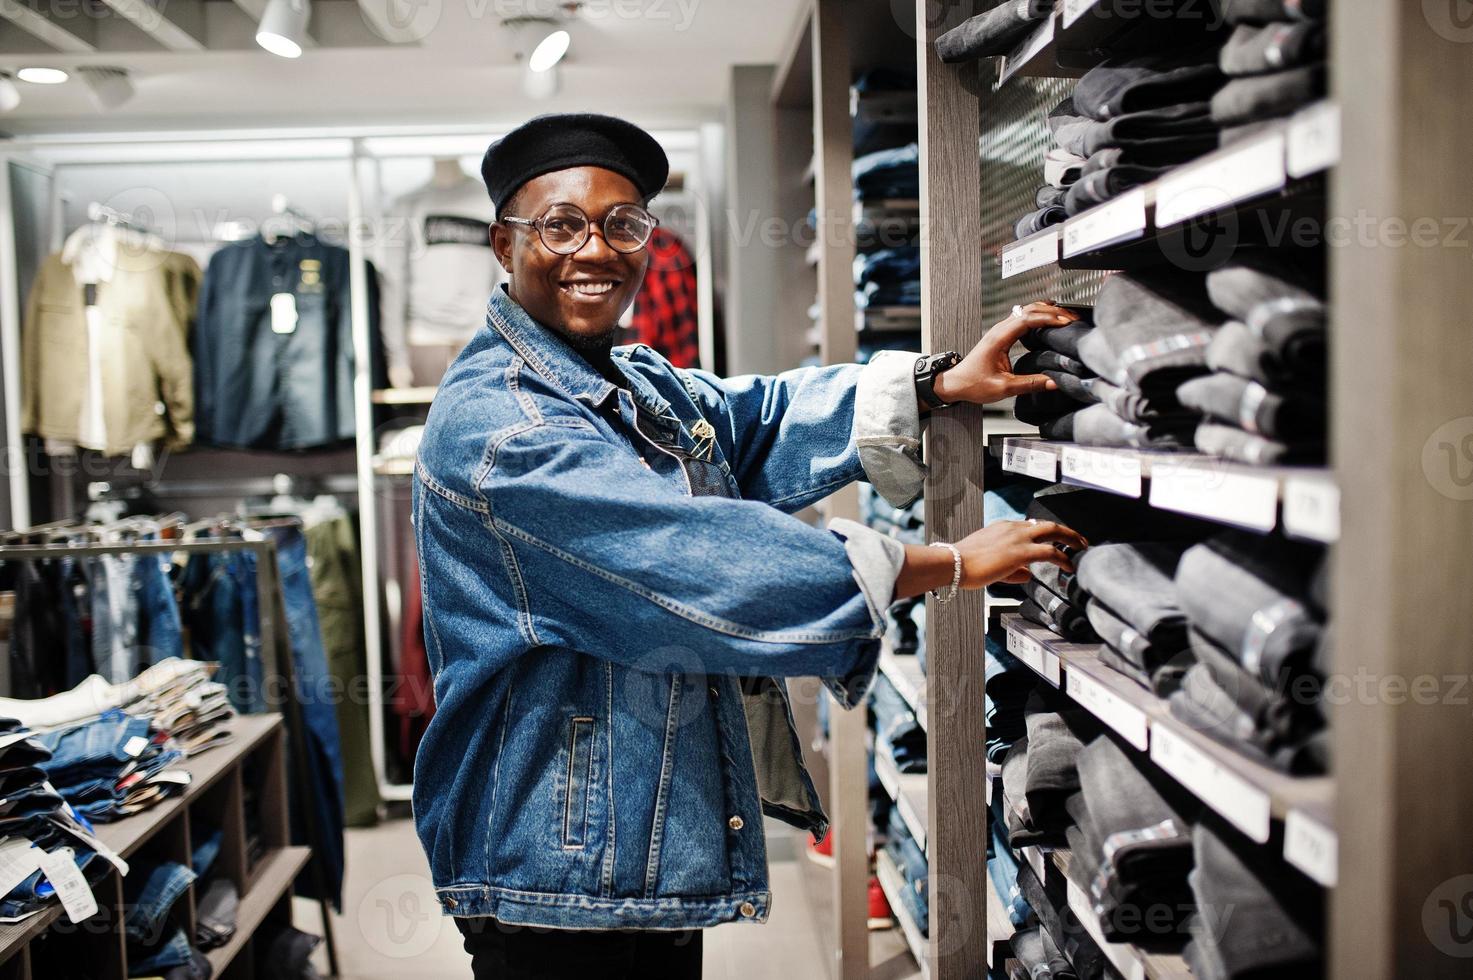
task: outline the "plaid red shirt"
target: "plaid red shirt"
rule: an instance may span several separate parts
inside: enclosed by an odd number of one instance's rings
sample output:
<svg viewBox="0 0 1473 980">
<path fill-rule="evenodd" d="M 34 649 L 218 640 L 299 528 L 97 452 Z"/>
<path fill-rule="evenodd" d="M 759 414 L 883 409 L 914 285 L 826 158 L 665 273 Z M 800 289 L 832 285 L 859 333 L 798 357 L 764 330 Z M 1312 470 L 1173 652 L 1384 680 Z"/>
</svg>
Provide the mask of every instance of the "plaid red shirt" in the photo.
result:
<svg viewBox="0 0 1473 980">
<path fill-rule="evenodd" d="M 663 355 L 676 367 L 699 367 L 698 300 L 694 257 L 676 233 L 657 227 L 646 247 L 650 253 L 649 264 L 642 287 L 635 300 L 632 316 L 632 331 L 637 342 L 646 344 Z"/>
</svg>

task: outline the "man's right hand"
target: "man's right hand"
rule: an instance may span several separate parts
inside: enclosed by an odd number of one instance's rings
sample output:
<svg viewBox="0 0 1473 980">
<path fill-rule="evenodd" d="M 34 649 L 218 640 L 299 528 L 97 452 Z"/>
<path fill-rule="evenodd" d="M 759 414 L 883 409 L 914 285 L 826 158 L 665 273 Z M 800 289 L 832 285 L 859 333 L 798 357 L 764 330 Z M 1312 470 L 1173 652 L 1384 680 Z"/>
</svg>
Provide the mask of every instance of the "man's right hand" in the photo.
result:
<svg viewBox="0 0 1473 980">
<path fill-rule="evenodd" d="M 1038 562 L 1050 562 L 1068 571 L 1074 571 L 1073 559 L 1057 546 L 1064 546 L 1076 554 L 1088 548 L 1088 542 L 1075 531 L 1053 521 L 998 521 L 954 543 L 962 559 L 961 589 L 979 589 L 998 582 L 1021 584 L 1029 579 L 1028 565 Z M 935 546 L 907 545 L 905 563 L 896 582 L 895 599 L 908 598 L 928 591 L 949 589 L 954 572 L 954 563 L 950 549 Z"/>
</svg>

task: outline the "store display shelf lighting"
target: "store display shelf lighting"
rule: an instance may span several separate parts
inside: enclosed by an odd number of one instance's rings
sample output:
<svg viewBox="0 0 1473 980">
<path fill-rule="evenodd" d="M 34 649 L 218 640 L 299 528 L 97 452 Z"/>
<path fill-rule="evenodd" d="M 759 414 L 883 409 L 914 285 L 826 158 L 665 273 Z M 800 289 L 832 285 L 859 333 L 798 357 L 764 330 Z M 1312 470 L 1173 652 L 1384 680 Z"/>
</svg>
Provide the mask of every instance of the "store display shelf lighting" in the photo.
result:
<svg viewBox="0 0 1473 980">
<path fill-rule="evenodd" d="M 1196 453 L 1084 446 L 1026 437 L 993 437 L 990 450 L 1000 456 L 1005 470 L 1048 482 L 1061 482 L 1146 500 L 1153 507 L 1264 533 L 1279 529 L 1291 537 L 1328 543 L 1338 540 L 1340 532 L 1340 489 L 1331 471 L 1324 467 L 1257 467 Z"/>
</svg>

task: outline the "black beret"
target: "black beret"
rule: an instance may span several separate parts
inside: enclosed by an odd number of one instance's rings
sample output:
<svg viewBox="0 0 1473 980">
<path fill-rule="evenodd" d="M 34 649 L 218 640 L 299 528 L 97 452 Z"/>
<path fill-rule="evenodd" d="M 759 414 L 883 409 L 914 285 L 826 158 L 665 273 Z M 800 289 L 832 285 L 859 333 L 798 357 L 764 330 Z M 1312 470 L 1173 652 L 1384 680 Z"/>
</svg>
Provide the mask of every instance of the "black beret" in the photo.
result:
<svg viewBox="0 0 1473 980">
<path fill-rule="evenodd" d="M 547 173 L 579 166 L 596 166 L 616 172 L 630 180 L 646 199 L 662 189 L 669 175 L 669 163 L 663 148 L 649 133 L 627 121 L 598 113 L 545 114 L 532 119 L 489 146 L 482 160 L 481 174 L 498 214 L 506 201 L 529 180 Z"/>
</svg>

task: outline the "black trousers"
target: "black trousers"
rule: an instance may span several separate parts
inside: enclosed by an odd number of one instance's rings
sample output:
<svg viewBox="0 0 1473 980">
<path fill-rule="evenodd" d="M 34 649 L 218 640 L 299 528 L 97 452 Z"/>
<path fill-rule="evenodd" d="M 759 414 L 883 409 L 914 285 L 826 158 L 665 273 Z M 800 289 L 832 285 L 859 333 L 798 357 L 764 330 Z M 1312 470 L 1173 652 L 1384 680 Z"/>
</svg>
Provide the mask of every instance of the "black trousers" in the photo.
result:
<svg viewBox="0 0 1473 980">
<path fill-rule="evenodd" d="M 702 931 L 602 931 L 556 930 L 503 924 L 492 918 L 455 918 L 464 939 L 464 948 L 472 957 L 474 980 L 583 980 L 594 976 L 603 980 L 700 980 L 702 973 Z"/>
</svg>

